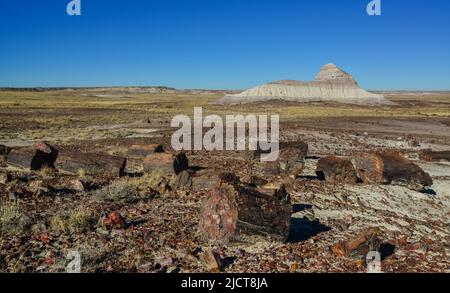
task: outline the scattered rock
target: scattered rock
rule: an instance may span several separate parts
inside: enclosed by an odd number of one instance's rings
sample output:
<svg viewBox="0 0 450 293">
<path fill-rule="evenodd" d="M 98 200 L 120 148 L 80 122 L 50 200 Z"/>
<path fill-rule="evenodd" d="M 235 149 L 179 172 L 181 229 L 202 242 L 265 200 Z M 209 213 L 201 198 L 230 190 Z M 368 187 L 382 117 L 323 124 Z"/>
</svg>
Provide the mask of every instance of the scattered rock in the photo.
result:
<svg viewBox="0 0 450 293">
<path fill-rule="evenodd" d="M 319 179 L 334 183 L 340 183 L 355 184 L 357 181 L 357 174 L 353 165 L 351 161 L 347 159 L 334 156 L 329 156 L 319 160 L 316 167 L 316 173 Z"/>
<path fill-rule="evenodd" d="M 425 150 L 419 153 L 419 158 L 424 161 L 433 162 L 439 162 L 443 161 L 450 162 L 450 151 L 439 151 Z"/>
<path fill-rule="evenodd" d="M 382 231 L 378 228 L 369 228 L 360 233 L 356 237 L 346 241 L 339 242 L 332 246 L 332 250 L 335 255 L 340 256 L 350 257 L 358 259 L 365 259 L 367 255 L 370 251 L 379 251 L 382 243 L 379 237 Z"/>
<path fill-rule="evenodd" d="M 103 219 L 102 220 L 103 225 L 107 228 L 110 229 L 123 229 L 126 227 L 126 223 L 124 218 L 122 217 L 120 213 L 116 211 L 111 213 Z"/>
<path fill-rule="evenodd" d="M 28 184 L 27 189 L 28 193 L 29 192 L 34 196 L 41 196 L 46 194 L 50 191 L 44 182 L 45 181 L 39 180 L 35 180 Z"/>
</svg>

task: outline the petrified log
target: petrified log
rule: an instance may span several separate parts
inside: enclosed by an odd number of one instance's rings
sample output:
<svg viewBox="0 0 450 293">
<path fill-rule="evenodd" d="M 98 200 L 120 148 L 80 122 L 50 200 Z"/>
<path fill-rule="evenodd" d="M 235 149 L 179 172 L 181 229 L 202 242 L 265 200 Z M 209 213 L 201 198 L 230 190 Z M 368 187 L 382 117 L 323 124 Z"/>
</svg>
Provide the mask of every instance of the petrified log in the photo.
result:
<svg viewBox="0 0 450 293">
<path fill-rule="evenodd" d="M 431 162 L 436 162 L 445 161 L 450 162 L 450 151 L 437 151 L 425 150 L 421 152 L 420 152 L 419 156 L 421 160 Z"/>
<path fill-rule="evenodd" d="M 149 155 L 156 152 L 156 153 L 160 153 L 164 152 L 164 148 L 161 145 L 157 144 L 149 144 L 145 145 L 132 145 L 128 150 L 128 157 L 133 158 L 144 158 Z"/>
<path fill-rule="evenodd" d="M 332 250 L 335 255 L 340 256 L 350 257 L 358 259 L 365 259 L 367 255 L 370 251 L 379 251 L 380 247 L 382 243 L 379 237 L 381 234 L 381 230 L 378 228 L 370 228 L 363 231 L 355 237 L 346 241 L 339 242 L 332 246 Z"/>
<path fill-rule="evenodd" d="M 280 153 L 282 150 L 286 150 L 286 156 L 284 155 L 279 156 L 289 160 L 302 161 L 307 157 L 309 147 L 308 144 L 302 141 L 296 141 L 292 142 L 280 142 L 279 147 Z M 247 152 L 247 159 L 254 160 L 259 160 L 262 154 L 266 153 L 270 153 L 270 151 L 264 151 L 260 149 L 258 144 L 258 150 Z"/>
<path fill-rule="evenodd" d="M 351 160 L 356 170 L 358 178 L 364 183 L 368 184 L 381 183 L 383 182 L 383 176 L 384 164 L 382 158 L 376 154 L 368 153 L 357 153 L 352 156 Z"/>
<path fill-rule="evenodd" d="M 58 150 L 55 148 L 45 143 L 38 143 L 31 147 L 15 148 L 11 150 L 7 156 L 7 164 L 18 167 L 25 168 L 29 168 L 32 170 L 39 170 L 44 167 L 54 168 L 54 164 L 57 158 L 58 154 Z"/>
<path fill-rule="evenodd" d="M 144 170 L 147 172 L 159 171 L 165 173 L 173 173 L 177 174 L 177 175 L 183 171 L 188 169 L 188 160 L 185 153 L 181 152 L 176 154 L 166 153 L 154 153 L 147 156 L 144 160 Z"/>
<path fill-rule="evenodd" d="M 320 180 L 326 180 L 327 182 L 344 183 L 353 184 L 357 182 L 357 175 L 354 167 L 351 161 L 347 159 L 334 156 L 329 156 L 319 160 L 316 167 L 316 174 Z"/>
<path fill-rule="evenodd" d="M 411 161 L 407 159 L 398 152 L 389 150 L 390 151 L 383 151 L 376 153 L 381 157 L 383 161 L 384 167 L 383 172 L 384 182 L 387 184 L 396 184 L 405 185 L 412 189 L 420 189 L 426 186 L 430 186 L 434 183 L 430 175 L 422 170 L 422 169 Z"/>
<path fill-rule="evenodd" d="M 81 170 L 89 175 L 106 174 L 116 176 L 123 176 L 126 164 L 126 158 L 96 153 L 83 153 L 71 151 L 61 151 L 55 163 L 55 168 L 60 171 L 64 171 L 69 173 L 76 174 Z"/>
<path fill-rule="evenodd" d="M 278 164 L 279 162 L 279 168 L 281 173 L 285 175 L 292 176 L 296 176 L 294 177 L 300 176 L 303 171 L 304 167 L 304 160 L 301 152 L 298 148 L 294 148 L 290 147 L 291 148 L 284 148 L 280 150 Z"/>
<path fill-rule="evenodd" d="M 35 180 L 31 181 L 26 187 L 27 191 L 35 196 L 40 196 L 49 193 L 68 193 L 85 192 L 85 185 L 79 179 L 75 177 L 71 177 L 61 176 L 62 177 L 57 177 L 49 179 Z"/>
<path fill-rule="evenodd" d="M 276 176 L 280 175 L 287 176 L 300 176 L 304 168 L 304 161 L 307 155 L 308 149 L 308 144 L 300 141 L 295 142 L 284 142 L 280 143 L 279 148 L 278 160 L 271 162 L 263 162 L 263 171 L 266 176 Z M 253 158 L 259 158 L 263 152 L 260 150 L 254 152 Z"/>
<path fill-rule="evenodd" d="M 203 201 L 200 213 L 200 217 L 199 232 L 206 240 L 220 244 L 225 244 L 230 241 L 245 241 L 246 237 L 254 235 L 259 235 L 283 242 L 287 241 L 289 232 L 292 209 L 290 202 L 290 198 L 283 186 L 278 190 L 265 190 L 250 188 L 239 183 L 225 182 L 222 178 L 222 182 L 209 191 L 208 197 Z"/>
</svg>

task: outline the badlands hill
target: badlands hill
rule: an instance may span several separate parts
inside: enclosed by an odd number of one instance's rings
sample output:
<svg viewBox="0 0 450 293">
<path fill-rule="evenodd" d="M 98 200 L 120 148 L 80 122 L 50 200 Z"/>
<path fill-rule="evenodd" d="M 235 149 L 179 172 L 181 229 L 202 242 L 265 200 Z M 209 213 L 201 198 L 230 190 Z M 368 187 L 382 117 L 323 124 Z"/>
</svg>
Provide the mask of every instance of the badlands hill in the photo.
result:
<svg viewBox="0 0 450 293">
<path fill-rule="evenodd" d="M 340 69 L 335 65 L 330 63 L 322 67 L 315 80 L 308 82 L 287 80 L 272 82 L 250 89 L 238 94 L 232 95 L 227 95 L 217 102 L 221 104 L 236 104 L 257 102 L 275 100 L 281 100 L 297 102 L 330 101 L 345 103 L 367 105 L 380 105 L 393 104 L 381 95 L 368 92 L 359 87 L 358 83 L 354 80 L 352 76 Z"/>
</svg>

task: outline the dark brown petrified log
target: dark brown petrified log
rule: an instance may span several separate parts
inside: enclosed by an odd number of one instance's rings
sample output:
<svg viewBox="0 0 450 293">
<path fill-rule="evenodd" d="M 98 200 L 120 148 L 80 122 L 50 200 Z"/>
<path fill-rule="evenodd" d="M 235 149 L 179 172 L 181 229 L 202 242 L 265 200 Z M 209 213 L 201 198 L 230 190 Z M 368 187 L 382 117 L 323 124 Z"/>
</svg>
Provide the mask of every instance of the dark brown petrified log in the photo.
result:
<svg viewBox="0 0 450 293">
<path fill-rule="evenodd" d="M 56 160 L 58 156 L 58 150 L 55 148 L 45 143 L 41 142 L 34 145 L 35 146 L 28 147 L 14 148 L 10 150 L 7 156 L 7 164 L 18 167 L 25 168 L 33 170 L 38 170 L 44 167 L 48 167 L 53 168 Z"/>
<path fill-rule="evenodd" d="M 62 171 L 75 174 L 82 171 L 89 175 L 105 174 L 116 176 L 122 176 L 124 173 L 126 162 L 126 158 L 96 153 L 84 153 L 72 151 L 61 151 L 55 163 L 55 167 L 58 171 Z"/>
<path fill-rule="evenodd" d="M 177 175 L 183 171 L 188 169 L 188 160 L 185 153 L 181 152 L 176 154 L 168 153 L 154 153 L 147 156 L 144 160 L 144 170 L 147 172 L 152 172 L 157 171 L 165 173 L 173 173 L 177 174 Z"/>
<path fill-rule="evenodd" d="M 325 180 L 328 182 L 342 183 L 355 184 L 357 181 L 357 177 L 355 169 L 352 163 L 349 159 L 333 156 L 329 156 L 319 160 L 316 167 L 316 173 L 320 180 Z"/>
<path fill-rule="evenodd" d="M 288 239 L 292 209 L 289 196 L 283 186 L 276 190 L 267 190 L 251 188 L 240 183 L 236 176 L 229 175 L 222 176 L 219 184 L 209 191 L 208 196 L 203 202 L 200 213 L 200 217 L 199 232 L 206 240 L 220 244 L 224 244 L 230 241 L 245 241 L 246 237 L 253 235 L 261 235 L 277 241 L 285 242 Z"/>
</svg>

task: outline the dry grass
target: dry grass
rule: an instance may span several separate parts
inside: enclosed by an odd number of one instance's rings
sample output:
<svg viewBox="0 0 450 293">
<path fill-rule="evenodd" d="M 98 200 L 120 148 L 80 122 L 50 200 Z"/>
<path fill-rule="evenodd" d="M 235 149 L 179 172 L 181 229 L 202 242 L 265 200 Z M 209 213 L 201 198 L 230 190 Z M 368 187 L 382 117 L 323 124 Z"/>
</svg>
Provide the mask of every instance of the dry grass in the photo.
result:
<svg viewBox="0 0 450 293">
<path fill-rule="evenodd" d="M 0 217 L 1 235 L 10 234 L 16 234 L 21 232 L 22 230 L 20 223 L 18 223 L 23 216 L 21 211 L 20 204 L 17 200 L 5 200 L 0 203 Z"/>
<path fill-rule="evenodd" d="M 368 107 L 331 103 L 309 103 L 305 104 L 293 103 L 285 103 L 281 105 L 276 103 L 239 105 L 233 106 L 214 105 L 213 102 L 222 97 L 222 94 L 213 93 L 195 94 L 186 93 L 148 94 L 127 93 L 119 89 L 110 90 L 104 89 L 78 90 L 68 90 L 37 92 L 0 91 L 0 139 L 42 140 L 42 139 L 66 141 L 72 139 L 87 139 L 121 137 L 133 134 L 126 131 L 114 131 L 113 126 L 128 124 L 148 118 L 170 121 L 173 116 L 180 114 L 192 116 L 194 107 L 203 107 L 204 115 L 215 114 L 223 117 L 228 114 L 279 114 L 281 121 L 296 121 L 313 118 L 344 117 L 403 117 L 422 118 L 433 117 L 450 118 L 450 93 L 431 94 L 407 94 L 401 93 L 388 95 L 389 99 L 399 102 L 399 106 L 385 107 Z"/>
<path fill-rule="evenodd" d="M 49 227 L 51 231 L 59 233 L 65 232 L 69 232 L 80 231 L 88 227 L 91 222 L 95 221 L 94 214 L 91 209 L 87 207 L 82 203 L 80 206 L 71 210 L 66 213 L 54 215 L 49 222 Z"/>
</svg>

